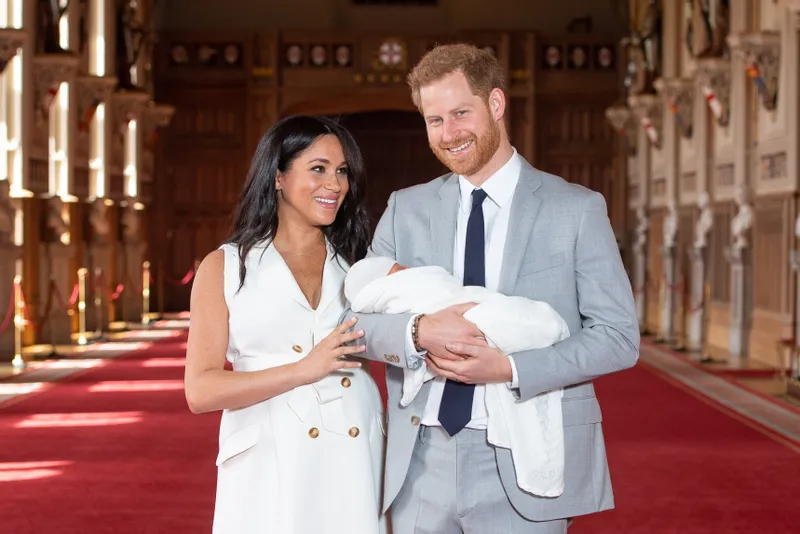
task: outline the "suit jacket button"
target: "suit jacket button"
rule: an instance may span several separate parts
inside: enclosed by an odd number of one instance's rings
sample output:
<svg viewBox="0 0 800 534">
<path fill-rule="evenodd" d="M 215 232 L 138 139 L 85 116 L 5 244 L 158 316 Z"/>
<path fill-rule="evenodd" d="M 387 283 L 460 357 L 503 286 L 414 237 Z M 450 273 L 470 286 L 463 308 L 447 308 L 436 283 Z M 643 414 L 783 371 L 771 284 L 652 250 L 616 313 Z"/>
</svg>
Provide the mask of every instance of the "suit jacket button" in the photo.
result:
<svg viewBox="0 0 800 534">
<path fill-rule="evenodd" d="M 314 427 L 310 429 L 308 433 L 311 438 L 314 439 L 318 437 L 320 432 L 319 431 L 317 428 Z"/>
<path fill-rule="evenodd" d="M 418 426 L 420 422 L 420 420 L 418 416 L 415 415 L 411 417 L 411 422 L 413 426 Z"/>
<path fill-rule="evenodd" d="M 301 347 L 298 345 L 294 345 L 292 348 L 295 352 L 300 353 L 302 352 L 302 347 Z"/>
<path fill-rule="evenodd" d="M 359 434 L 360 432 L 358 428 L 356 427 L 352 427 L 349 431 L 349 435 L 354 438 L 356 438 Z"/>
<path fill-rule="evenodd" d="M 351 382 L 349 378 L 345 377 L 341 380 L 341 385 L 345 388 L 349 388 L 351 384 Z"/>
</svg>

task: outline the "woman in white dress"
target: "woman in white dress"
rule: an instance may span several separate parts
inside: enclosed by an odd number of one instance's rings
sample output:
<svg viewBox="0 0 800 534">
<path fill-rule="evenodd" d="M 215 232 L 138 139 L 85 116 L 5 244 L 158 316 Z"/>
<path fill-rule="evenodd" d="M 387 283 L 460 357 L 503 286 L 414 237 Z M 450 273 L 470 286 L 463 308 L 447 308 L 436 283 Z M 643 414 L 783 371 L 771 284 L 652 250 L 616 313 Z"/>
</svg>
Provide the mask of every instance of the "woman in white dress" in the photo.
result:
<svg viewBox="0 0 800 534">
<path fill-rule="evenodd" d="M 185 375 L 186 400 L 194 414 L 222 410 L 216 501 L 213 532 L 220 534 L 257 533 L 376 534 L 385 532 L 385 518 L 380 515 L 384 438 L 383 408 L 375 382 L 356 356 L 365 348 L 358 340 L 364 333 L 352 328 L 356 323 L 338 324 L 346 306 L 342 284 L 349 266 L 364 256 L 369 242 L 369 225 L 363 205 L 364 164 L 355 141 L 345 129 L 329 119 L 301 116 L 286 118 L 272 127 L 259 143 L 237 210 L 232 239 L 204 259 L 197 274 L 191 297 L 191 317 Z"/>
</svg>

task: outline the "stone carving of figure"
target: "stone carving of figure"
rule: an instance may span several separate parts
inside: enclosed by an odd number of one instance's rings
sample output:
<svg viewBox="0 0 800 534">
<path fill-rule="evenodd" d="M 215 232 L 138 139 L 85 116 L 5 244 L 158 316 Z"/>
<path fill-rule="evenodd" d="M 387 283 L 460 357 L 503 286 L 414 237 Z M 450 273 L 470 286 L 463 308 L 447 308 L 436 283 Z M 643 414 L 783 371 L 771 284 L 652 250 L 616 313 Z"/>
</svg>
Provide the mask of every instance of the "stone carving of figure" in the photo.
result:
<svg viewBox="0 0 800 534">
<path fill-rule="evenodd" d="M 712 41 L 714 54 L 718 56 L 726 56 L 728 48 L 727 39 L 729 31 L 729 18 L 730 14 L 729 5 L 729 0 L 710 0 L 709 4 L 711 9 L 710 18 L 713 29 L 713 34 Z"/>
<path fill-rule="evenodd" d="M 79 39 L 78 48 L 78 54 L 82 59 L 85 66 L 88 66 L 89 55 L 88 46 L 89 37 L 88 30 L 89 20 L 88 22 L 89 14 L 88 0 L 78 0 L 78 15 L 79 13 L 78 30 Z"/>
<path fill-rule="evenodd" d="M 663 246 L 669 248 L 674 247 L 678 228 L 678 216 L 676 207 L 673 201 L 669 201 L 667 208 L 667 214 L 664 220 L 663 227 Z"/>
<path fill-rule="evenodd" d="M 634 249 L 639 253 L 644 253 L 647 239 L 647 234 L 649 227 L 649 222 L 646 211 L 644 207 L 639 207 L 636 211 L 637 226 L 635 230 L 636 238 L 634 245 Z"/>
<path fill-rule="evenodd" d="M 147 58 L 142 70 L 149 70 L 149 57 L 155 44 L 155 32 L 148 24 L 140 22 L 138 10 L 143 9 L 142 2 L 134 0 L 117 0 L 117 48 L 118 54 L 117 65 L 117 75 L 120 87 L 126 89 L 144 88 L 146 82 L 143 78 L 145 73 L 136 70 L 139 65 L 139 61 L 143 53 Z"/>
<path fill-rule="evenodd" d="M 629 38 L 624 39 L 622 44 L 626 47 L 628 54 L 628 71 L 625 77 L 624 82 L 630 96 L 647 92 L 648 88 L 648 78 L 645 55 L 639 35 L 634 35 Z"/>
<path fill-rule="evenodd" d="M 689 51 L 695 58 L 704 57 L 712 51 L 713 39 L 709 13 L 709 0 L 686 0 L 687 14 L 686 44 Z"/>
<path fill-rule="evenodd" d="M 642 23 L 641 33 L 646 65 L 652 79 L 659 78 L 661 71 L 662 26 L 661 8 L 660 10 L 659 0 L 649 0 Z"/>
<path fill-rule="evenodd" d="M 15 215 L 15 211 L 12 200 L 10 196 L 10 184 L 8 180 L 0 180 L 0 244 L 11 242 L 13 238 Z"/>
<path fill-rule="evenodd" d="M 694 247 L 698 249 L 706 248 L 708 234 L 713 224 L 713 216 L 709 204 L 709 195 L 705 192 L 700 192 L 698 199 L 698 206 L 700 210 L 700 214 L 695 227 L 695 240 Z"/>
<path fill-rule="evenodd" d="M 731 222 L 731 230 L 733 237 L 733 248 L 740 251 L 748 246 L 748 235 L 753 223 L 753 211 L 747 200 L 746 191 L 744 186 L 737 186 L 735 194 L 735 201 L 739 210 Z"/>
<path fill-rule="evenodd" d="M 798 216 L 795 223 L 795 229 L 794 233 L 796 238 L 800 239 L 800 215 L 798 215 Z"/>
<path fill-rule="evenodd" d="M 47 204 L 47 213 L 46 217 L 47 227 L 51 229 L 56 239 L 61 240 L 63 239 L 64 235 L 69 233 L 69 227 L 63 217 L 63 203 L 60 197 L 52 197 Z"/>
<path fill-rule="evenodd" d="M 123 234 L 128 241 L 137 241 L 139 238 L 139 212 L 132 207 L 134 206 L 128 206 L 123 212 L 122 218 L 123 230 Z"/>
<path fill-rule="evenodd" d="M 97 199 L 92 206 L 89 219 L 92 229 L 98 241 L 104 241 L 110 233 L 110 226 L 107 215 L 108 207 L 103 199 Z"/>
<path fill-rule="evenodd" d="M 63 53 L 66 51 L 60 46 L 59 33 L 59 25 L 61 17 L 68 11 L 66 5 L 62 8 L 59 4 L 59 0 L 38 0 L 38 8 L 37 12 L 39 20 L 37 35 L 37 49 L 40 53 L 53 54 Z"/>
</svg>

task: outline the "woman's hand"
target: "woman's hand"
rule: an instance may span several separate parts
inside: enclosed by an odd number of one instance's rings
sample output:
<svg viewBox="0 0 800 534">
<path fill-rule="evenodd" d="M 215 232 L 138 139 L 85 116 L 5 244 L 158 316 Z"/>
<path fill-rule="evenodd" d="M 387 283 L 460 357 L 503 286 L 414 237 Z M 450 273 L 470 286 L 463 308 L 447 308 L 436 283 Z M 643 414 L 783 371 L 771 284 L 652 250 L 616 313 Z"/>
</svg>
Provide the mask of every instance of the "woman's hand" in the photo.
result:
<svg viewBox="0 0 800 534">
<path fill-rule="evenodd" d="M 296 363 L 298 372 L 304 383 L 309 384 L 317 381 L 340 369 L 361 367 L 361 363 L 344 360 L 343 356 L 364 352 L 366 348 L 364 344 L 348 346 L 344 344 L 363 337 L 364 331 L 347 332 L 357 323 L 357 318 L 353 317 L 348 321 L 338 326 L 325 338 L 320 342 L 301 360 Z"/>
</svg>

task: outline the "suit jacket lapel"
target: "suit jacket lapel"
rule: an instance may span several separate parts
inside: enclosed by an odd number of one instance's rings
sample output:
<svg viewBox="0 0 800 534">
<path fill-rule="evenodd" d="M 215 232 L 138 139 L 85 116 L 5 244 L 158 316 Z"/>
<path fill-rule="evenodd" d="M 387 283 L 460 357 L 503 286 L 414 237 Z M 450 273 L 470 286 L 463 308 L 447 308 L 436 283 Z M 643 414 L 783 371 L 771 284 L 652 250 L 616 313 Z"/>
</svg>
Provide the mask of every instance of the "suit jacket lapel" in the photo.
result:
<svg viewBox="0 0 800 534">
<path fill-rule="evenodd" d="M 459 188 L 458 178 L 457 174 L 451 174 L 440 188 L 438 198 L 431 203 L 430 228 L 432 239 L 432 263 L 442 267 L 453 273 L 453 256 L 457 219 Z"/>
<path fill-rule="evenodd" d="M 538 171 L 523 160 L 519 180 L 512 201 L 500 278 L 499 291 L 505 294 L 511 294 L 516 283 L 517 277 L 541 202 L 540 198 L 534 194 L 541 185 L 541 179 Z"/>
</svg>

